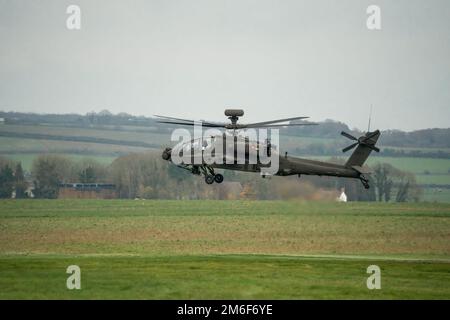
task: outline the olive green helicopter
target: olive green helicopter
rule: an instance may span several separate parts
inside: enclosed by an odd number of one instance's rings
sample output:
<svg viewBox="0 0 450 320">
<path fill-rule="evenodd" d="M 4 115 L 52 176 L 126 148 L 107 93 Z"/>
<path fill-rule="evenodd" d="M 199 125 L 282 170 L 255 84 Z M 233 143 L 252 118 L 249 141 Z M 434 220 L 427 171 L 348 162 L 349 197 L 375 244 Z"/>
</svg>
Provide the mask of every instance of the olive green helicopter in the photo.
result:
<svg viewBox="0 0 450 320">
<path fill-rule="evenodd" d="M 343 165 L 333 163 L 288 156 L 287 152 L 281 155 L 277 145 L 272 143 L 271 139 L 267 138 L 261 141 L 246 134 L 248 130 L 266 128 L 283 128 L 293 126 L 317 125 L 317 123 L 307 122 L 308 117 L 296 117 L 245 124 L 238 123 L 239 118 L 244 115 L 244 111 L 240 109 L 226 109 L 225 114 L 231 123 L 223 123 L 204 121 L 199 121 L 156 115 L 158 123 L 187 126 L 201 125 L 202 128 L 210 128 L 217 129 L 215 134 L 189 140 L 178 144 L 177 147 L 166 147 L 161 155 L 163 159 L 174 163 L 175 156 L 187 156 L 188 161 L 176 162 L 176 165 L 196 175 L 203 175 L 207 184 L 222 183 L 224 179 L 223 175 L 215 172 L 215 169 L 221 169 L 251 172 L 260 172 L 263 178 L 269 175 L 285 176 L 298 175 L 306 175 L 329 176 L 359 179 L 365 188 L 369 189 L 369 181 L 367 176 L 371 171 L 363 165 L 373 150 L 379 153 L 380 149 L 375 145 L 381 134 L 379 130 L 369 131 L 358 138 L 342 130 L 341 135 L 353 141 L 353 143 L 341 150 L 346 152 L 356 147 L 351 155 Z M 270 159 L 270 161 L 277 164 L 275 173 L 266 174 L 269 163 L 262 161 L 262 158 Z M 242 153 L 236 152 L 242 149 Z"/>
</svg>

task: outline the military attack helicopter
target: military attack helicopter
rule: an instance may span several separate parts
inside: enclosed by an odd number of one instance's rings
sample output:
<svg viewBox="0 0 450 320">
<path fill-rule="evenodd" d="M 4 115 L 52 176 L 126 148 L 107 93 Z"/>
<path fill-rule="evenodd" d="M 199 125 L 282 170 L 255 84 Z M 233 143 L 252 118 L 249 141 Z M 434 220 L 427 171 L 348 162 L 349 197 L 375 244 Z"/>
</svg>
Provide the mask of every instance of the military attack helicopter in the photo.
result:
<svg viewBox="0 0 450 320">
<path fill-rule="evenodd" d="M 271 139 L 260 140 L 247 135 L 249 129 L 264 128 L 280 128 L 294 126 L 317 125 L 317 123 L 305 122 L 309 117 L 296 117 L 246 124 L 237 123 L 240 117 L 244 116 L 244 111 L 240 109 L 226 109 L 225 114 L 231 123 L 221 123 L 205 121 L 199 121 L 156 115 L 158 123 L 187 126 L 193 126 L 201 124 L 202 128 L 225 129 L 225 132 L 195 139 L 191 139 L 176 146 L 165 148 L 162 154 L 163 159 L 175 163 L 174 158 L 185 157 L 188 161 L 176 161 L 176 165 L 196 175 L 203 175 L 207 184 L 222 183 L 224 179 L 222 174 L 216 173 L 214 169 L 222 169 L 252 172 L 260 172 L 263 178 L 267 175 L 267 170 L 270 166 L 266 160 L 277 164 L 276 171 L 271 173 L 278 176 L 305 175 L 330 176 L 359 179 L 367 190 L 369 186 L 367 175 L 371 172 L 363 166 L 372 151 L 379 152 L 380 150 L 375 145 L 381 134 L 379 130 L 369 131 L 359 138 L 345 132 L 340 132 L 343 136 L 355 142 L 343 149 L 343 153 L 357 147 L 344 165 L 288 156 L 287 152 L 283 155 L 279 154 L 278 146 L 272 143 Z M 300 120 L 301 122 L 290 122 Z"/>
</svg>

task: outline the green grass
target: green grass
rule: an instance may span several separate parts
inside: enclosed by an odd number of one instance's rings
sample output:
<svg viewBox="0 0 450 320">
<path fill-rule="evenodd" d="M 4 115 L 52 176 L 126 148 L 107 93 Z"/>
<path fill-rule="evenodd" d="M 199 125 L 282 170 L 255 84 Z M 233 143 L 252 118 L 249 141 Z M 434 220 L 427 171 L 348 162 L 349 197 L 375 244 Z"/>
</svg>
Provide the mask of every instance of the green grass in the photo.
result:
<svg viewBox="0 0 450 320">
<path fill-rule="evenodd" d="M 0 298 L 53 298 L 76 299 L 80 298 L 217 299 L 288 299 L 361 298 L 365 299 L 396 298 L 450 299 L 450 205 L 425 203 L 415 204 L 335 203 L 269 201 L 157 201 L 85 200 L 0 200 Z M 82 290 L 70 291 L 65 288 L 66 268 L 72 264 L 79 265 L 82 271 Z M 366 289 L 366 267 L 372 264 L 380 265 L 382 272 L 382 289 L 377 291 Z"/>
<path fill-rule="evenodd" d="M 373 260 L 375 261 L 258 256 L 221 256 L 197 257 L 187 256 L 165 257 L 75 257 L 1 257 L 0 290 L 0 299 L 183 299 L 355 299 L 412 299 L 416 298 L 435 299 L 448 299 L 450 295 L 450 275 L 448 265 L 439 263 Z M 78 265 L 81 269 L 81 290 L 68 290 L 65 286 L 67 275 L 65 271 L 68 265 Z M 366 286 L 367 275 L 366 270 L 369 264 L 379 265 L 381 269 L 381 290 L 368 290 Z"/>
<path fill-rule="evenodd" d="M 397 256 L 419 258 L 446 258 L 450 253 L 450 206 L 443 204 L 399 204 L 349 203 L 345 204 L 271 201 L 133 201 L 113 200 L 109 201 L 93 200 L 6 200 L 0 202 L 0 253 L 70 254 L 149 254 L 154 255 L 181 254 L 280 254 L 295 255 L 299 254 Z"/>
</svg>

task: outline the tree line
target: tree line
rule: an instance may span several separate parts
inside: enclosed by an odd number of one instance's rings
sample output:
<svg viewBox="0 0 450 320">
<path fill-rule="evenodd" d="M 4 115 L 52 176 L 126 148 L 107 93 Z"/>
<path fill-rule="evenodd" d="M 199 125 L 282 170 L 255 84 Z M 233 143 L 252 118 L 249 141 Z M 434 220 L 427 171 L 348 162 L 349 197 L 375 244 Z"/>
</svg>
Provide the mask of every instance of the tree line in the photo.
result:
<svg viewBox="0 0 450 320">
<path fill-rule="evenodd" d="M 6 159 L 0 158 L 0 198 L 10 198 L 14 194 L 15 198 L 27 198 L 26 191 L 28 186 L 25 178 L 23 169 L 21 163 L 15 163 Z"/>
<path fill-rule="evenodd" d="M 220 184 L 206 185 L 203 178 L 163 161 L 159 153 L 148 152 L 129 154 L 118 158 L 108 165 L 89 159 L 75 161 L 65 156 L 49 154 L 40 155 L 33 162 L 30 173 L 25 174 L 20 163 L 0 158 L 0 197 L 9 199 L 13 195 L 17 198 L 27 197 L 26 191 L 31 187 L 34 198 L 58 198 L 60 183 L 107 183 L 115 185 L 118 198 L 129 199 L 139 198 L 150 199 L 247 199 L 274 200 L 299 199 L 314 200 L 335 200 L 341 189 L 345 190 L 350 201 L 383 201 L 390 202 L 419 201 L 421 193 L 413 174 L 398 169 L 388 164 L 377 164 L 373 169 L 373 173 L 369 178 L 371 189 L 365 190 L 359 180 L 330 177 L 302 176 L 262 178 L 259 174 L 224 170 L 225 183 Z M 337 158 L 332 160 L 336 162 L 343 161 Z"/>
</svg>

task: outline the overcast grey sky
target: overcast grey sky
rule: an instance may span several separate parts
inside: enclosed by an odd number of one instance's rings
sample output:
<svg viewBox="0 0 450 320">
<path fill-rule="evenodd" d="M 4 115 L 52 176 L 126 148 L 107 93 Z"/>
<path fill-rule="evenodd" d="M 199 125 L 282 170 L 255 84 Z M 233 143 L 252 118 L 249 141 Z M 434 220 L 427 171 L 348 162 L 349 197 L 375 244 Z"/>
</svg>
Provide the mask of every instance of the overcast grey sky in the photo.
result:
<svg viewBox="0 0 450 320">
<path fill-rule="evenodd" d="M 223 111 L 226 107 L 243 107 L 247 113 L 243 121 L 257 121 L 280 117 L 306 115 L 317 121 L 329 118 L 346 122 L 353 127 L 366 128 L 370 104 L 374 105 L 372 126 L 383 129 L 401 129 L 408 130 L 432 127 L 450 127 L 450 0 L 412 1 L 349 0 L 345 1 L 215 0 L 79 1 L 43 0 L 0 0 L 0 110 L 54 113 L 83 113 L 108 109 L 114 113 L 123 112 L 147 116 L 158 114 L 199 119 L 224 120 Z M 381 6 L 382 31 L 371 31 L 366 28 L 366 9 L 371 3 Z M 66 9 L 71 3 L 81 6 L 81 30 L 69 31 L 66 27 Z"/>
</svg>

